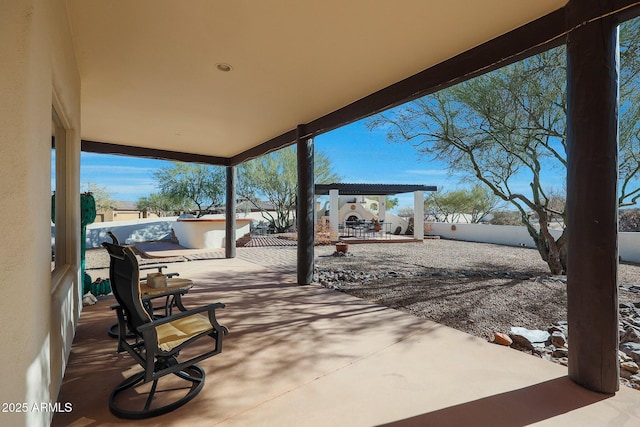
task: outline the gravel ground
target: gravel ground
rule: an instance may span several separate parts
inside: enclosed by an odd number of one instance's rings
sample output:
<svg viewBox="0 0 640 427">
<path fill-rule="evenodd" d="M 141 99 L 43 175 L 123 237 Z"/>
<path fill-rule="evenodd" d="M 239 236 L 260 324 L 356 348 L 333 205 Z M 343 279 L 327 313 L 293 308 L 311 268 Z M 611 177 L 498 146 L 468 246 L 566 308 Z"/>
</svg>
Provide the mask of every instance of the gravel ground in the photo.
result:
<svg viewBox="0 0 640 427">
<path fill-rule="evenodd" d="M 354 256 L 333 257 L 333 247 L 319 247 L 316 252 L 316 263 L 321 284 L 376 303 L 411 313 L 486 339 L 492 338 L 494 332 L 508 332 L 512 326 L 546 330 L 553 322 L 566 319 L 566 278 L 562 276 L 551 276 L 536 250 L 525 248 L 445 240 L 427 240 L 422 244 L 372 244 L 350 245 L 349 250 Z M 619 270 L 620 285 L 640 285 L 640 267 L 621 263 Z M 620 289 L 620 302 L 640 302 L 640 294 Z"/>
<path fill-rule="evenodd" d="M 423 317 L 489 340 L 495 332 L 508 332 L 512 326 L 546 329 L 551 323 L 566 319 L 566 285 L 564 276 L 551 276 L 536 250 L 525 248 L 437 239 L 418 243 L 386 243 L 350 245 L 349 250 L 352 256 L 333 257 L 335 246 L 316 246 L 316 263 L 319 281 L 325 286 L 383 305 Z M 104 249 L 93 249 L 86 252 L 86 268 L 92 277 L 108 277 L 108 256 Z M 619 281 L 622 286 L 640 285 L 640 266 L 619 264 Z M 620 303 L 640 303 L 640 294 L 620 289 Z M 286 251 L 294 266 L 296 248 Z M 162 263 L 185 260 L 179 257 L 174 259 L 163 259 Z M 141 260 L 141 263 L 157 263 L 159 260 Z M 264 259 L 265 248 L 256 248 Z"/>
</svg>

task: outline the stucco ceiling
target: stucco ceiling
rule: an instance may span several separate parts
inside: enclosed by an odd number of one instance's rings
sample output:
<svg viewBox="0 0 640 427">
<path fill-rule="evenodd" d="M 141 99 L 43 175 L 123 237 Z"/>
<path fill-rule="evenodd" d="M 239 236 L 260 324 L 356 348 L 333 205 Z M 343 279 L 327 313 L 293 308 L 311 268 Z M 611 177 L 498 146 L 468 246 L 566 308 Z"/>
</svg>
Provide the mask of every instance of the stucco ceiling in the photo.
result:
<svg viewBox="0 0 640 427">
<path fill-rule="evenodd" d="M 68 0 L 68 10 L 82 83 L 82 139 L 214 156 L 230 157 L 315 119 L 562 7 L 567 0 L 452 0 L 448 1 L 406 0 L 391 1 L 375 0 L 280 0 L 276 1 L 228 0 Z M 232 70 L 224 73 L 216 68 L 217 63 L 231 64 Z"/>
</svg>

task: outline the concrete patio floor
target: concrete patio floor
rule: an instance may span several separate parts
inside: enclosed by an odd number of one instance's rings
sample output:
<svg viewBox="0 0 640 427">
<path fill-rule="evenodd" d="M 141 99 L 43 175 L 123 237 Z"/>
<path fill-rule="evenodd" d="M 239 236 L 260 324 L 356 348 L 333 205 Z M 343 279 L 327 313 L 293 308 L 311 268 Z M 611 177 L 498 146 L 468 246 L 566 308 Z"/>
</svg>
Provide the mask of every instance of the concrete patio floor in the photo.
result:
<svg viewBox="0 0 640 427">
<path fill-rule="evenodd" d="M 640 426 L 640 392 L 624 388 L 614 396 L 592 393 L 572 383 L 566 376 L 566 368 L 511 349 L 488 343 L 480 339 L 435 323 L 317 286 L 298 287 L 290 271 L 268 269 L 241 258 L 174 263 L 170 268 L 195 281 L 194 287 L 184 299 L 187 308 L 219 300 L 228 306 L 218 312 L 218 320 L 230 329 L 222 353 L 199 364 L 208 372 L 204 389 L 192 402 L 166 415 L 142 421 L 128 421 L 115 418 L 108 410 L 108 396 L 114 387 L 138 368 L 128 354 L 116 354 L 116 341 L 107 335 L 107 328 L 116 319 L 109 307 L 115 300 L 104 296 L 98 304 L 84 308 L 58 401 L 74 405 L 72 412 L 55 414 L 52 426 L 104 426 L 108 425 L 175 426 L 501 426 L 511 427 L 531 425 L 570 426 Z"/>
</svg>

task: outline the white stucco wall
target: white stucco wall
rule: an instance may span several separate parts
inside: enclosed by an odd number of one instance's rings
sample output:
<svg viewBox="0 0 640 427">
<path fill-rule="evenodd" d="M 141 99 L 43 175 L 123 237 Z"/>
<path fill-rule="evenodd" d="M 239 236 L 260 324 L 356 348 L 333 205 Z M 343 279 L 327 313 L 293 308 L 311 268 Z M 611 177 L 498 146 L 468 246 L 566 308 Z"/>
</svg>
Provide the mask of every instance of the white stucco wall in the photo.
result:
<svg viewBox="0 0 640 427">
<path fill-rule="evenodd" d="M 640 233 L 634 232 L 620 232 L 618 236 L 618 247 L 620 259 L 623 261 L 633 262 L 636 263 L 640 263 Z"/>
<path fill-rule="evenodd" d="M 173 225 L 176 237 L 181 245 L 187 248 L 198 249 L 212 249 L 225 247 L 226 229 L 226 221 L 223 219 L 213 219 L 200 218 L 196 219 L 177 220 Z M 250 227 L 251 219 L 245 218 L 238 218 L 236 221 L 236 226 L 235 241 L 250 232 Z"/>
<path fill-rule="evenodd" d="M 502 226 L 498 225 L 458 223 L 454 224 L 448 223 L 428 223 L 427 229 L 432 229 L 425 234 L 436 235 L 449 239 L 454 239 L 466 241 L 490 243 L 512 246 L 522 246 L 531 248 L 535 248 L 533 240 L 528 233 L 524 226 Z M 619 257 L 623 261 L 640 263 L 640 233 L 619 232 Z M 551 230 L 551 234 L 557 239 L 561 234 L 561 230 Z"/>
<path fill-rule="evenodd" d="M 86 248 L 99 248 L 104 241 L 112 241 L 106 233 L 109 231 L 113 232 L 122 244 L 132 244 L 139 242 L 162 240 L 170 239 L 171 235 L 172 229 L 178 217 L 151 218 L 125 221 L 115 221 L 94 223 L 87 226 L 86 233 Z"/>
<path fill-rule="evenodd" d="M 429 223 L 425 230 L 432 229 L 427 234 L 439 235 L 445 238 L 469 241 L 491 243 L 513 246 L 525 246 L 531 248 L 535 248 L 534 242 L 524 226 L 506 226 L 482 224 L 452 223 Z M 562 233 L 558 230 L 552 230 L 552 234 L 557 238 Z"/>
<path fill-rule="evenodd" d="M 0 207 L 5 214 L 0 225 L 0 280 L 3 297 L 0 301 L 0 339 L 4 344 L 0 357 L 0 375 L 3 385 L 0 389 L 0 402 L 24 402 L 28 405 L 55 402 L 59 389 L 80 308 L 78 290 L 79 206 L 80 84 L 64 0 L 14 0 L 0 2 L 0 57 L 2 61 L 0 76 Z M 51 120 L 52 104 L 56 107 L 67 129 L 67 162 L 69 169 L 66 184 L 69 200 L 67 227 L 70 231 L 62 244 L 68 264 L 51 274 L 50 234 Z M 0 413 L 0 426 L 48 425 L 53 413 L 29 411 L 25 413 Z"/>
</svg>

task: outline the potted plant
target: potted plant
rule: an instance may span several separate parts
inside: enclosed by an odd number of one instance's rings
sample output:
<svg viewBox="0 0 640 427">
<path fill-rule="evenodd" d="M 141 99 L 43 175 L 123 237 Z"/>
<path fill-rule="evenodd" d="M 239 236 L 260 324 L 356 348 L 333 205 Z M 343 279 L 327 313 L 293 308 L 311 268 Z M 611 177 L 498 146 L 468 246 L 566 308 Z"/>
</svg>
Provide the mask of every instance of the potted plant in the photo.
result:
<svg viewBox="0 0 640 427">
<path fill-rule="evenodd" d="M 348 247 L 349 247 L 348 243 L 347 243 L 340 241 L 336 243 L 336 251 L 341 253 L 346 254 L 348 251 Z"/>
</svg>

